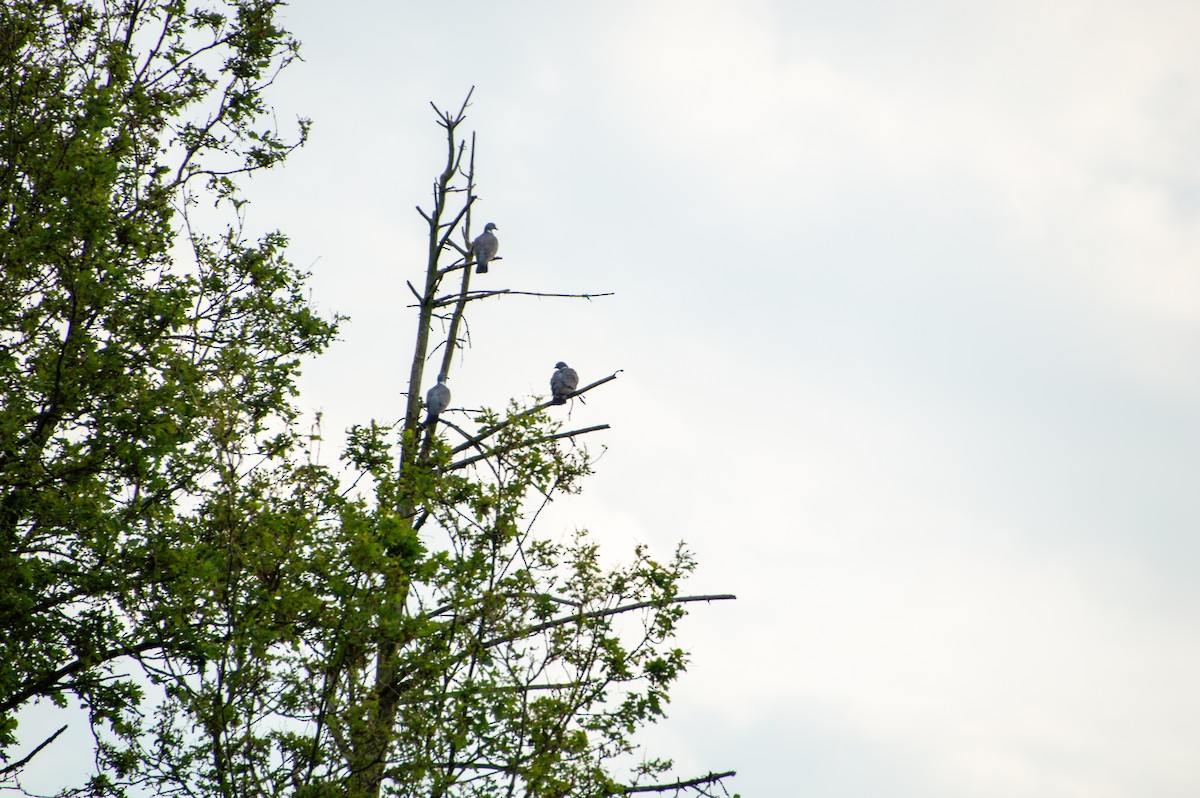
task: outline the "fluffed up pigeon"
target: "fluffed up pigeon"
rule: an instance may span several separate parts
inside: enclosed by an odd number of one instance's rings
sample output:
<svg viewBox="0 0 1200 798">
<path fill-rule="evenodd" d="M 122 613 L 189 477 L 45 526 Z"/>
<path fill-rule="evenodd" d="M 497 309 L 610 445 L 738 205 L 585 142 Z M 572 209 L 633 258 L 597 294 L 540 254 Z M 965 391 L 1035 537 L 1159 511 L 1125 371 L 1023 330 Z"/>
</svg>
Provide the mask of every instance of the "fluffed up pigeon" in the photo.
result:
<svg viewBox="0 0 1200 798">
<path fill-rule="evenodd" d="M 577 372 L 561 361 L 555 364 L 556 370 L 552 376 L 550 381 L 552 396 L 552 404 L 565 404 L 567 396 L 575 391 L 578 385 L 579 379 Z"/>
<path fill-rule="evenodd" d="M 444 384 L 446 379 L 445 374 L 440 374 L 437 383 L 429 389 L 426 395 L 426 406 L 428 414 L 425 421 L 426 425 L 436 422 L 439 414 L 447 408 L 451 399 L 450 389 Z"/>
<path fill-rule="evenodd" d="M 488 264 L 496 255 L 498 251 L 498 239 L 491 231 L 499 228 L 493 223 L 489 222 L 485 225 L 484 232 L 473 241 L 472 249 L 476 262 L 476 273 L 488 273 Z"/>
</svg>

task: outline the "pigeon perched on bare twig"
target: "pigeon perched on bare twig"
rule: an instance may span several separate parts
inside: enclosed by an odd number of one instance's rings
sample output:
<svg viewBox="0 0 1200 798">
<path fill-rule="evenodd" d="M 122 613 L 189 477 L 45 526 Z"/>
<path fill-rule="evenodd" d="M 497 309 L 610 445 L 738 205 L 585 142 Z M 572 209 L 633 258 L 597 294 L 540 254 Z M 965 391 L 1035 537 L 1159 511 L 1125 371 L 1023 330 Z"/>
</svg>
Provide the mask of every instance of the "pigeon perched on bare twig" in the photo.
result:
<svg viewBox="0 0 1200 798">
<path fill-rule="evenodd" d="M 450 402 L 451 396 L 449 388 L 444 384 L 446 379 L 445 374 L 440 374 L 437 383 L 429 389 L 426 395 L 426 406 L 428 414 L 425 421 L 426 426 L 436 422 L 439 414 L 447 408 Z"/>
<path fill-rule="evenodd" d="M 495 257 L 498 251 L 498 239 L 491 231 L 499 228 L 493 223 L 489 222 L 485 226 L 483 234 L 477 237 L 472 244 L 472 249 L 476 262 L 476 273 L 488 273 L 488 262 Z"/>
<path fill-rule="evenodd" d="M 576 371 L 560 360 L 555 366 L 556 370 L 552 376 L 550 381 L 552 396 L 552 404 L 565 404 L 567 396 L 575 391 L 578 385 L 579 378 Z"/>
</svg>

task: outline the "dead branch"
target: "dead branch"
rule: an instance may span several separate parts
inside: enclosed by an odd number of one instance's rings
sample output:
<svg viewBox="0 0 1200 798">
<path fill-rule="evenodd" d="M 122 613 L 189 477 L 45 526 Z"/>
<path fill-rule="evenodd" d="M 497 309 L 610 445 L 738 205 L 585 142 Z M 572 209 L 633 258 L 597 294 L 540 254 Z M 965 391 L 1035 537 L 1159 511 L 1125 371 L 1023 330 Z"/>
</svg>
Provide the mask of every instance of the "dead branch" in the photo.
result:
<svg viewBox="0 0 1200 798">
<path fill-rule="evenodd" d="M 489 457 L 506 454 L 513 451 L 553 440 L 565 438 L 572 438 L 579 435 L 611 428 L 607 423 L 568 432 L 558 433 L 520 442 L 511 446 L 495 447 L 455 462 L 445 467 L 446 471 L 456 470 Z"/>
<path fill-rule="evenodd" d="M 455 454 L 477 445 L 482 441 L 511 424 L 512 420 L 518 419 L 554 405 L 553 400 L 548 400 L 520 412 L 513 416 L 485 429 L 451 450 L 451 454 Z M 622 370 L 618 370 L 612 374 L 583 387 L 570 394 L 568 398 L 580 395 L 616 378 Z"/>
<path fill-rule="evenodd" d="M 1 769 L 0 770 L 0 776 L 7 774 L 20 769 L 41 751 L 51 743 L 67 729 L 69 726 L 65 724 L 35 748 L 29 754 L 18 761 Z"/>
<path fill-rule="evenodd" d="M 446 233 L 439 240 L 439 247 L 443 249 L 449 244 L 453 245 L 457 250 L 458 246 L 450 240 L 450 237 L 459 223 L 468 212 L 475 197 L 469 195 L 467 201 L 450 224 L 444 225 L 447 229 Z M 472 165 L 471 167 L 473 175 L 473 144 L 472 147 Z"/>
<path fill-rule="evenodd" d="M 454 351 L 458 343 L 458 328 L 464 318 L 465 304 L 464 298 L 469 294 L 471 272 L 470 268 L 464 268 L 459 294 L 459 298 L 452 316 L 446 339 L 446 347 L 441 368 L 442 373 L 449 374 Z M 465 176 L 467 180 L 467 200 L 451 226 L 439 242 L 439 248 L 443 249 L 449 240 L 454 228 L 465 218 L 463 225 L 464 235 L 468 234 L 471 222 L 471 209 L 475 198 L 473 194 L 475 170 L 476 135 L 471 134 L 470 158 Z M 428 298 L 435 302 L 434 307 L 438 307 L 431 293 Z M 465 262 L 470 263 L 469 256 Z"/>
<path fill-rule="evenodd" d="M 727 778 L 736 776 L 736 771 L 728 771 L 723 773 L 710 773 L 705 776 L 689 780 L 682 780 L 666 784 L 638 786 L 627 786 L 620 788 L 623 795 L 647 792 L 662 792 L 674 790 L 680 790 L 691 787 L 697 787 L 703 785 L 713 784 Z"/>
<path fill-rule="evenodd" d="M 708 602 L 720 600 L 735 600 L 736 596 L 732 594 L 704 595 L 678 597 L 662 601 L 645 601 L 599 610 L 559 617 L 530 627 L 514 635 L 491 639 L 480 644 L 486 648 L 520 639 L 524 639 L 536 633 L 560 626 L 589 619 L 612 616 L 645 608 L 702 601 Z"/>
<path fill-rule="evenodd" d="M 468 292 L 465 296 L 444 297 L 435 301 L 435 307 L 480 299 L 484 299 L 499 295 L 516 296 L 529 296 L 543 298 L 570 298 L 591 300 L 595 298 L 613 296 L 614 292 L 596 293 L 557 293 L 524 291 L 509 289 L 496 289 L 492 290 L 480 290 Z M 460 264 L 446 268 L 446 272 L 463 267 L 470 264 Z M 498 257 L 494 260 L 503 259 Z"/>
</svg>

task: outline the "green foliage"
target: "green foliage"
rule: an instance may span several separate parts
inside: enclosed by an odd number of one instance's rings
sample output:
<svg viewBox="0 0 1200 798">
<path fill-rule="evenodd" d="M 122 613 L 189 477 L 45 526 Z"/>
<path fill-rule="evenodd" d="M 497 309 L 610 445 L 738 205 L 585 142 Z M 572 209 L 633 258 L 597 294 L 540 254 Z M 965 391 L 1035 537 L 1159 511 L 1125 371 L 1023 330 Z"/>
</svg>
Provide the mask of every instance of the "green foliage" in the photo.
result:
<svg viewBox="0 0 1200 798">
<path fill-rule="evenodd" d="M 452 211 L 451 198 L 472 196 L 473 176 L 456 131 L 463 114 L 440 114 L 450 151 L 429 213 L 430 245 L 403 421 L 392 427 L 370 422 L 350 429 L 340 463 L 319 463 L 292 407 L 299 362 L 329 344 L 336 326 L 312 312 L 279 232 L 248 241 L 240 226 L 239 175 L 279 164 L 308 134 L 304 119 L 290 142 L 271 126 L 264 91 L 298 47 L 276 23 L 277 0 L 150 0 L 104 4 L 90 0 L 12 0 L 0 7 L 0 495 L 0 754 L 11 763 L 41 741 L 20 739 L 15 713 L 33 702 L 85 706 L 97 743 L 97 771 L 77 792 L 88 795 L 181 794 L 208 796 L 615 796 L 669 771 L 670 762 L 637 758 L 636 731 L 661 717 L 688 658 L 672 641 L 683 614 L 680 586 L 695 565 L 682 547 L 663 563 L 639 547 L 625 564 L 610 566 L 586 532 L 546 538 L 533 529 L 546 503 L 578 491 L 592 467 L 580 430 L 566 430 L 539 405 L 507 407 L 422 425 L 419 403 L 427 364 L 447 374 L 459 353 L 458 327 L 471 300 L 470 202 Z M 678 786 L 639 790 L 708 793 L 721 779 L 712 775 Z M 197 211 L 203 196 L 230 222 L 203 230 Z M 443 341 L 432 340 L 439 319 L 450 321 Z M 457 299 L 442 286 L 459 279 Z M 15 762 L 0 777 L 19 779 Z"/>
<path fill-rule="evenodd" d="M 215 569 L 198 538 L 188 538 L 191 511 L 228 474 L 226 451 L 292 419 L 289 402 L 300 357 L 323 349 L 335 330 L 306 307 L 302 275 L 281 256 L 286 240 L 278 233 L 247 243 L 233 226 L 215 236 L 188 235 L 194 258 L 174 258 L 193 180 L 198 176 L 235 201 L 234 174 L 278 163 L 295 145 L 267 132 L 248 133 L 263 116 L 262 86 L 295 54 L 295 44 L 271 22 L 277 3 L 242 0 L 203 15 L 178 2 L 106 4 L 61 0 L 12 0 L 0 8 L 0 315 L 0 629 L 0 753 L 6 756 L 17 739 L 14 712 L 31 701 L 78 698 L 98 726 L 125 737 L 137 730 L 127 711 L 143 692 L 114 662 L 125 655 L 203 646 L 160 598 Z"/>
</svg>

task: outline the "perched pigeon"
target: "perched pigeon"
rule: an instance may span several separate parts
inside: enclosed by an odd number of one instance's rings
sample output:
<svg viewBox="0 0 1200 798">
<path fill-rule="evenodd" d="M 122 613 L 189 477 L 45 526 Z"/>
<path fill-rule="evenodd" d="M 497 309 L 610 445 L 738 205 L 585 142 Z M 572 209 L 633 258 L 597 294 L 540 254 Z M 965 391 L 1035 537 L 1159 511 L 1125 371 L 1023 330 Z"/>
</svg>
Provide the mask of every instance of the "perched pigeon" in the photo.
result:
<svg viewBox="0 0 1200 798">
<path fill-rule="evenodd" d="M 578 373 L 564 362 L 560 361 L 555 366 L 556 371 L 552 376 L 550 381 L 552 396 L 552 404 L 565 404 L 567 396 L 576 390 L 579 380 Z"/>
<path fill-rule="evenodd" d="M 444 384 L 447 377 L 443 374 L 438 377 L 438 383 L 431 387 L 426 394 L 426 406 L 428 414 L 425 421 L 426 426 L 437 421 L 439 414 L 447 408 L 450 402 L 451 396 L 450 389 Z"/>
<path fill-rule="evenodd" d="M 484 233 L 477 237 L 472 244 L 472 249 L 476 262 L 476 273 L 488 273 L 488 264 L 496 255 L 498 251 L 498 239 L 491 231 L 499 228 L 493 223 L 489 222 L 485 225 Z"/>
</svg>

